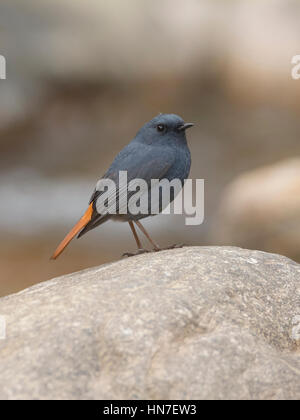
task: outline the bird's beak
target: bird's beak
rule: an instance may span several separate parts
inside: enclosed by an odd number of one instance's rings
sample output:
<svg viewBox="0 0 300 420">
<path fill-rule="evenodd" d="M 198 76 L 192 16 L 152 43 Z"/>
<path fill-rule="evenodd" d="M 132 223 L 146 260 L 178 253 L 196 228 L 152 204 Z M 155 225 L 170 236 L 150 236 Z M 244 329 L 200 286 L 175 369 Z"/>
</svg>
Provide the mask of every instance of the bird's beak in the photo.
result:
<svg viewBox="0 0 300 420">
<path fill-rule="evenodd" d="M 183 124 L 183 125 L 179 127 L 179 131 L 184 131 L 189 128 L 193 127 L 195 125 L 192 123 L 187 123 Z"/>
</svg>

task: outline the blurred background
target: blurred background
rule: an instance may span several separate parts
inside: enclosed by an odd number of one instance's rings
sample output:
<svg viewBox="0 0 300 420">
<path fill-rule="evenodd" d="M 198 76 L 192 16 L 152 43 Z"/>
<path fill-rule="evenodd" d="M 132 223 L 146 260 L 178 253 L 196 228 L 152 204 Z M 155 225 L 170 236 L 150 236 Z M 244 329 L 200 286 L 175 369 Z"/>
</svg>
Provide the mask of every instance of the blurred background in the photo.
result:
<svg viewBox="0 0 300 420">
<path fill-rule="evenodd" d="M 11 0 L 0 4 L 0 53 L 7 59 L 7 79 L 0 82 L 0 295 L 8 294 L 40 281 L 95 265 L 118 260 L 123 252 L 136 249 L 128 224 L 109 223 L 74 242 L 56 262 L 48 261 L 53 250 L 85 210 L 96 181 L 105 171 L 118 151 L 129 142 L 143 123 L 160 112 L 176 113 L 197 125 L 187 133 L 192 156 L 192 178 L 204 178 L 206 183 L 205 210 L 205 224 L 195 227 L 185 226 L 182 216 L 159 216 L 145 220 L 145 226 L 161 246 L 178 242 L 194 245 L 234 245 L 280 253 L 300 261 L 300 82 L 291 78 L 292 57 L 300 53 L 300 0 L 129 0 L 43 0 Z"/>
</svg>

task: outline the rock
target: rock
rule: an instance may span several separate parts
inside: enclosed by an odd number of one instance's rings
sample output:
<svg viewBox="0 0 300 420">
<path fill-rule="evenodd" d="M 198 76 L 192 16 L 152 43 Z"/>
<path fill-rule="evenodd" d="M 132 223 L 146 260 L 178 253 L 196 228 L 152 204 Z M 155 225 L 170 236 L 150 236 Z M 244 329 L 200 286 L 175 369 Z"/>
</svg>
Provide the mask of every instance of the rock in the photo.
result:
<svg viewBox="0 0 300 420">
<path fill-rule="evenodd" d="M 300 399 L 300 354 L 299 350 L 300 296 L 300 265 L 282 256 L 228 247 L 189 247 L 181 249 L 138 256 L 51 280 L 0 300 L 0 314 L 6 317 L 7 339 L 0 341 L 0 399 L 207 399 Z"/>
<path fill-rule="evenodd" d="M 286 255 L 300 261 L 300 157 L 285 160 L 244 173 L 236 178 L 225 190 L 222 197 L 217 221 L 215 225 L 215 231 L 214 240 L 221 244 L 233 244 L 248 248 L 257 248 Z"/>
</svg>

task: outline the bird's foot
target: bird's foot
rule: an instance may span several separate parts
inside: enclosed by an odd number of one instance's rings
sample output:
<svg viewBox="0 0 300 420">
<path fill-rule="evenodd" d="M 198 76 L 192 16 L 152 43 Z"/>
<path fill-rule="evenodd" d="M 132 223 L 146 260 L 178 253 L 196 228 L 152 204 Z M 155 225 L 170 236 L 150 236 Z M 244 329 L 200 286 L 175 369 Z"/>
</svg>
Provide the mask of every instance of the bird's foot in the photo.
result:
<svg viewBox="0 0 300 420">
<path fill-rule="evenodd" d="M 186 245 L 184 244 L 173 244 L 175 245 L 171 245 L 171 246 L 160 249 L 158 250 L 161 251 L 166 250 L 170 250 L 175 249 L 182 248 Z"/>
<path fill-rule="evenodd" d="M 142 254 L 152 252 L 146 249 L 138 249 L 137 251 L 132 253 L 128 252 L 125 253 L 121 256 L 124 257 L 130 257 L 140 255 Z"/>
<path fill-rule="evenodd" d="M 160 252 L 160 251 L 176 249 L 181 248 L 185 246 L 185 244 L 175 244 L 168 247 L 162 248 L 157 247 L 150 251 L 146 249 L 139 249 L 136 251 L 131 253 L 129 252 L 124 253 L 122 256 L 123 257 L 130 257 L 140 255 L 145 253 L 156 252 Z"/>
</svg>

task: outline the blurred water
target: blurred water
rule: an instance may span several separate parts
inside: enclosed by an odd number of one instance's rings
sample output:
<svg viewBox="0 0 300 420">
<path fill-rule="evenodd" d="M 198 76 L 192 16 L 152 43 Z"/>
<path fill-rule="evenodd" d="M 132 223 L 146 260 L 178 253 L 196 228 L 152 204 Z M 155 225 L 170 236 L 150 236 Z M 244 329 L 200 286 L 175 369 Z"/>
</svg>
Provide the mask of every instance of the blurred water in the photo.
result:
<svg viewBox="0 0 300 420">
<path fill-rule="evenodd" d="M 1 174 L 0 194 L 1 198 L 0 205 L 0 230 L 3 234 L 20 235 L 31 237 L 36 237 L 40 235 L 44 232 L 65 230 L 78 220 L 85 211 L 88 205 L 89 199 L 94 189 L 96 183 L 95 180 L 85 179 L 81 177 L 63 178 L 56 180 L 44 177 L 40 174 L 27 168 L 21 168 Z M 156 219 L 163 220 L 164 227 L 172 226 L 175 216 L 159 215 Z M 110 223 L 109 232 L 110 235 L 120 234 L 120 224 Z M 159 226 L 161 222 L 156 221 L 150 216 L 148 224 L 152 227 Z M 184 226 L 178 227 L 174 230 L 182 230 Z"/>
<path fill-rule="evenodd" d="M 85 180 L 81 177 L 63 178 L 58 181 L 44 177 L 40 174 L 27 168 L 20 168 L 1 174 L 0 193 L 1 198 L 0 205 L 0 230 L 8 233 L 35 236 L 39 234 L 43 231 L 70 225 L 72 221 L 76 220 L 85 209 L 84 207 L 93 191 L 93 180 Z"/>
</svg>

